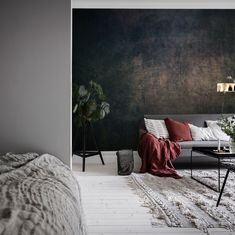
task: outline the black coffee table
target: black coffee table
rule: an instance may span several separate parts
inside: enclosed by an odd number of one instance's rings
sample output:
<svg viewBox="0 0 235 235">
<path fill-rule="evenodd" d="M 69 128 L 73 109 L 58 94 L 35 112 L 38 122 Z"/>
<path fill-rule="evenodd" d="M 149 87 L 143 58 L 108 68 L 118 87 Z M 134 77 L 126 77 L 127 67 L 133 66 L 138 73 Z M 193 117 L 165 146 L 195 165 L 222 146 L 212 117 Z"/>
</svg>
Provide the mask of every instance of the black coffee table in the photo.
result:
<svg viewBox="0 0 235 235">
<path fill-rule="evenodd" d="M 191 178 L 195 180 L 205 186 L 217 192 L 220 192 L 221 186 L 220 188 L 221 171 L 220 173 L 221 167 L 221 162 L 225 160 L 228 160 L 235 159 L 235 153 L 233 153 L 222 151 L 218 152 L 216 148 L 200 147 L 193 147 L 191 151 L 191 162 L 190 166 L 191 170 Z M 218 177 L 218 185 L 217 189 L 216 189 L 197 178 L 193 177 L 193 153 L 196 152 L 208 156 L 206 157 L 211 157 L 217 159 Z"/>
</svg>

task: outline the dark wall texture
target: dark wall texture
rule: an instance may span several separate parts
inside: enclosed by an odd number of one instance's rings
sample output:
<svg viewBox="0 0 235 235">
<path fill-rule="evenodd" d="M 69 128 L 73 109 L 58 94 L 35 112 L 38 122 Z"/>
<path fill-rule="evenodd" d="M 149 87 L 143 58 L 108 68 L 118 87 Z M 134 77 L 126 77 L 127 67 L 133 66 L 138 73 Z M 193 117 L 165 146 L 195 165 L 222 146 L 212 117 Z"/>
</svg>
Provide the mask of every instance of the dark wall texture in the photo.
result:
<svg viewBox="0 0 235 235">
<path fill-rule="evenodd" d="M 235 76 L 235 10 L 109 10 L 75 9 L 73 13 L 73 82 L 86 85 L 88 81 L 93 80 L 101 84 L 109 99 L 111 106 L 111 114 L 103 120 L 95 124 L 96 132 L 102 150 L 113 150 L 125 148 L 136 148 L 138 141 L 138 124 L 144 114 L 221 113 L 222 94 L 216 92 L 216 83 L 226 80 L 226 76 L 230 75 Z M 235 112 L 235 93 L 225 94 L 225 105 L 224 112 Z"/>
</svg>

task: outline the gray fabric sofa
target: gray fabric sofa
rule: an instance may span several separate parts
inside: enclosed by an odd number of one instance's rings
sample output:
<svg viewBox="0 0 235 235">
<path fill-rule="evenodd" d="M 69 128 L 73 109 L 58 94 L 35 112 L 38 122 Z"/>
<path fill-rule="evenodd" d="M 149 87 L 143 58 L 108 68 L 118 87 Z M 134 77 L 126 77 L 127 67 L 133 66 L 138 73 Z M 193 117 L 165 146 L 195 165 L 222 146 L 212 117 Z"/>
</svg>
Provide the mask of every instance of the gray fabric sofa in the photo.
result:
<svg viewBox="0 0 235 235">
<path fill-rule="evenodd" d="M 166 118 L 170 118 L 179 121 L 186 121 L 200 127 L 206 127 L 206 125 L 205 121 L 208 120 L 217 120 L 222 118 L 222 114 L 182 114 L 170 115 L 164 114 L 166 115 L 144 115 L 144 119 L 145 118 L 149 119 L 162 120 Z M 217 147 L 218 143 L 218 141 L 184 141 L 182 142 L 177 142 L 180 144 L 182 151 L 179 157 L 183 156 L 187 156 L 185 157 L 191 156 L 191 151 L 192 147 Z M 140 133 L 141 131 L 142 130 L 146 130 L 143 119 L 140 126 Z M 221 141 L 221 147 L 226 146 L 228 146 L 229 143 L 225 141 Z M 223 114 L 223 117 L 234 115 L 235 114 Z"/>
</svg>

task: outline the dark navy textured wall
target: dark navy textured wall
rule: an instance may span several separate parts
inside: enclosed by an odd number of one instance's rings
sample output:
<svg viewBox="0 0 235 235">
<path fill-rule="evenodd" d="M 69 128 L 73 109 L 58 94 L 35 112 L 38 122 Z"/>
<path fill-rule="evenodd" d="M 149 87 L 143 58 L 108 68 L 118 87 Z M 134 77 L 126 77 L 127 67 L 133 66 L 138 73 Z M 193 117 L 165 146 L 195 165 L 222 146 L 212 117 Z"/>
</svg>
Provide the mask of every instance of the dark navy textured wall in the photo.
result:
<svg viewBox="0 0 235 235">
<path fill-rule="evenodd" d="M 109 99 L 111 106 L 111 113 L 106 119 L 99 122 L 95 126 L 102 150 L 114 150 L 124 148 L 136 148 L 138 137 L 138 125 L 141 118 L 145 114 L 219 113 L 221 109 L 222 95 L 216 92 L 216 83 L 224 80 L 227 75 L 235 76 L 235 10 L 109 10 L 75 9 L 73 13 L 73 82 L 80 84 L 85 84 L 92 79 L 101 84 Z M 235 112 L 235 94 L 226 94 L 225 101 L 225 112 Z"/>
</svg>

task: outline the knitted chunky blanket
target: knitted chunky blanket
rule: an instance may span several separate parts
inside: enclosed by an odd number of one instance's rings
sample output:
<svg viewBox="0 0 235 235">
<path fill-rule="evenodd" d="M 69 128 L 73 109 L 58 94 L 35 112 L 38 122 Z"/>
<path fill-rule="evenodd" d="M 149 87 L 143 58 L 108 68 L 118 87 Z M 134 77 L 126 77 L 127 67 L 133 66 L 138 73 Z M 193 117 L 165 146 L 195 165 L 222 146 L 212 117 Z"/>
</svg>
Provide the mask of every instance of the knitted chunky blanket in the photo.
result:
<svg viewBox="0 0 235 235">
<path fill-rule="evenodd" d="M 0 234 L 9 235 L 19 234 L 28 235 L 48 234 L 52 235 L 56 234 L 73 235 L 85 234 L 82 212 L 79 186 L 70 169 L 66 166 L 57 158 L 48 154 L 39 155 L 34 153 L 20 154 L 15 154 L 9 153 L 0 157 Z"/>
</svg>

